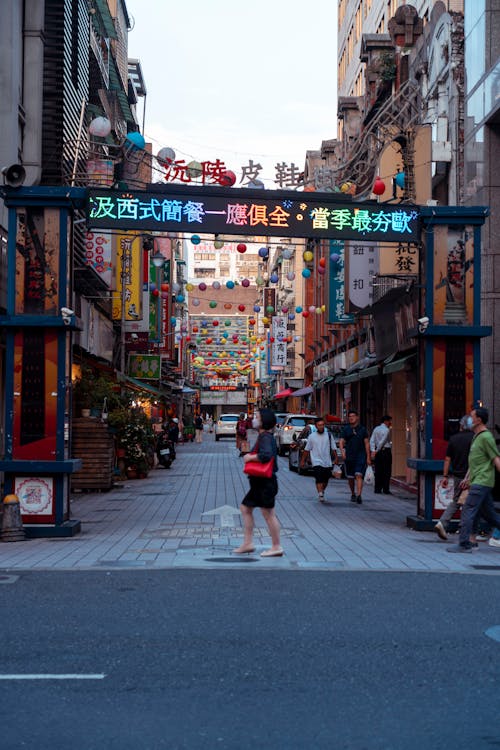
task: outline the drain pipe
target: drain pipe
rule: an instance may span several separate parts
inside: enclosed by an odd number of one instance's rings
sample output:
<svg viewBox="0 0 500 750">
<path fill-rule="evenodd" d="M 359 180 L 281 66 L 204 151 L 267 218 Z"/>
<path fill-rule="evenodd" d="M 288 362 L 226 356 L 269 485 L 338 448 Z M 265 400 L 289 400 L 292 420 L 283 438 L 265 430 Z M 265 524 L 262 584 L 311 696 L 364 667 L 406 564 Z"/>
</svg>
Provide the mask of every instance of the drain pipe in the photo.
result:
<svg viewBox="0 0 500 750">
<path fill-rule="evenodd" d="M 25 123 L 22 156 L 22 163 L 26 173 L 24 184 L 28 186 L 38 185 L 41 181 L 42 163 L 42 115 L 43 93 L 44 41 L 44 26 L 45 4 L 44 0 L 24 0 L 23 46 L 23 88 L 22 103 L 25 115 Z"/>
</svg>

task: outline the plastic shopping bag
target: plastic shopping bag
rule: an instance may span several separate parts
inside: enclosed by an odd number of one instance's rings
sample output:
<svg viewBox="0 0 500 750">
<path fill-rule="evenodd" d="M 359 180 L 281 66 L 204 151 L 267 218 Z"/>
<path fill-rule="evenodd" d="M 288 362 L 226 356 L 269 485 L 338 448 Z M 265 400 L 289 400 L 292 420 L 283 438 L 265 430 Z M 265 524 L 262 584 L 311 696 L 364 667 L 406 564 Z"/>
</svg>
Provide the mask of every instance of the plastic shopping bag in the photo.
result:
<svg viewBox="0 0 500 750">
<path fill-rule="evenodd" d="M 364 480 L 367 485 L 373 485 L 374 483 L 374 473 L 373 469 L 371 465 L 369 465 L 366 469 L 365 473 Z"/>
</svg>

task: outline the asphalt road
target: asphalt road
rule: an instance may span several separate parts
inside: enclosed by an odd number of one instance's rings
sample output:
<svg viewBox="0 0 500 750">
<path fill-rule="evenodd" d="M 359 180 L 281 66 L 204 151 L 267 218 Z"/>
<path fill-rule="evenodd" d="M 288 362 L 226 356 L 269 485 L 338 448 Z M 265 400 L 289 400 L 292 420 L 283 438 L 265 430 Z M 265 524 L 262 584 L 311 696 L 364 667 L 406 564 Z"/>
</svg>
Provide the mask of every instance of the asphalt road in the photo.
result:
<svg viewBox="0 0 500 750">
<path fill-rule="evenodd" d="M 487 629 L 500 625 L 500 577 L 484 575 L 310 571 L 257 571 L 249 566 L 248 570 L 192 570 L 64 572 L 22 572 L 16 579 L 1 575 L 2 643 L 0 730 L 2 749 L 145 750 L 160 748 L 316 748 L 366 750 L 492 749 L 500 747 L 500 643 L 484 635 Z M 87 676 L 91 679 L 12 679 L 16 675 L 63 675 Z"/>
</svg>

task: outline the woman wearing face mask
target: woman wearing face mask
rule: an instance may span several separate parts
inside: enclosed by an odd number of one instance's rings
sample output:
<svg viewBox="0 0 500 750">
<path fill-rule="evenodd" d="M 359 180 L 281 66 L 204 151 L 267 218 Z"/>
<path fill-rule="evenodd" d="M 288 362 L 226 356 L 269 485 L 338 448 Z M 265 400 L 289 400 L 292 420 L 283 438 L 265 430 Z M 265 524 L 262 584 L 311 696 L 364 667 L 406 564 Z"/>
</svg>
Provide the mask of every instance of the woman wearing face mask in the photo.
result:
<svg viewBox="0 0 500 750">
<path fill-rule="evenodd" d="M 277 470 L 277 446 L 273 434 L 273 430 L 276 424 L 276 418 L 274 412 L 269 409 L 261 409 L 258 416 L 253 419 L 252 426 L 260 432 L 251 453 L 244 456 L 244 462 L 253 461 L 267 462 L 274 457 L 273 475 L 269 478 L 249 477 L 250 489 L 242 501 L 240 508 L 242 514 L 244 527 L 244 539 L 242 545 L 233 551 L 237 554 L 250 553 L 255 551 L 253 536 L 254 523 L 253 512 L 254 508 L 259 507 L 267 525 L 272 543 L 271 548 L 260 553 L 262 557 L 283 556 L 283 550 L 280 544 L 280 526 L 274 510 L 276 496 L 278 489 L 276 474 Z"/>
</svg>

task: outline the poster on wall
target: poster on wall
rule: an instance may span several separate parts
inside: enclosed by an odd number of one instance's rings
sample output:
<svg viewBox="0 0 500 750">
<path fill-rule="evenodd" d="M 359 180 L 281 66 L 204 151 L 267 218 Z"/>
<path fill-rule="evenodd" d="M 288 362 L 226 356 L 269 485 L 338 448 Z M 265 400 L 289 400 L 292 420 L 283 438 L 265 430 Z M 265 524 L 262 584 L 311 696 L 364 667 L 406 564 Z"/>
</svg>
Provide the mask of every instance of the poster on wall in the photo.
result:
<svg viewBox="0 0 500 750">
<path fill-rule="evenodd" d="M 347 309 L 351 313 L 355 313 L 371 304 L 373 300 L 373 277 L 378 273 L 379 263 L 379 251 L 377 243 L 366 241 L 361 242 L 346 242 L 346 249 L 348 254 L 347 273 L 348 297 Z"/>
<path fill-rule="evenodd" d="M 434 325 L 473 325 L 473 268 L 474 236 L 472 227 L 457 227 L 439 226 L 434 228 Z"/>
<path fill-rule="evenodd" d="M 22 516 L 53 516 L 54 480 L 48 477 L 16 477 L 14 481 L 14 493 L 18 496 L 20 504 L 20 508 Z"/>
<path fill-rule="evenodd" d="M 354 322 L 354 315 L 346 312 L 345 277 L 345 243 L 340 240 L 330 240 L 329 244 L 330 260 L 328 322 L 333 323 L 344 323 L 346 324 Z"/>
</svg>

